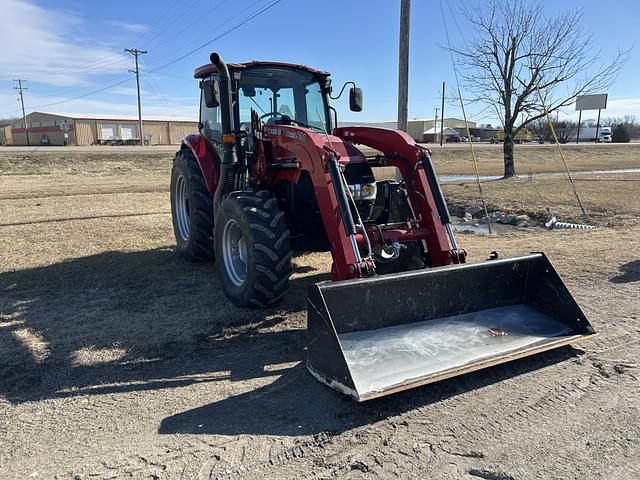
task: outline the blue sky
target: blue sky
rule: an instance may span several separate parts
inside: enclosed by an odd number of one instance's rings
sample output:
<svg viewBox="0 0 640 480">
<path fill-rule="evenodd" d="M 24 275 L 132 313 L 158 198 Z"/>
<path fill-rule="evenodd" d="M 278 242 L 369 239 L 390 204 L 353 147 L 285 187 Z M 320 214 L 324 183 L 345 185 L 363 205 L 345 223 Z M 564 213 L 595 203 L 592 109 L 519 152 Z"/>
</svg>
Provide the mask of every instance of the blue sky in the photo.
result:
<svg viewBox="0 0 640 480">
<path fill-rule="evenodd" d="M 168 63 L 222 34 L 272 2 L 268 0 L 111 1 L 107 2 L 56 0 L 0 0 L 0 66 L 0 117 L 20 115 L 13 79 L 27 79 L 25 98 L 27 111 L 115 114 L 135 114 L 135 79 L 127 70 L 133 67 L 133 58 L 122 51 L 126 46 L 149 50 L 142 58 L 143 115 L 197 117 L 198 88 L 192 77 L 194 67 L 207 62 L 210 51 L 219 51 L 229 63 L 258 59 L 303 63 L 332 72 L 335 86 L 351 79 L 365 90 L 365 110 L 361 113 L 348 112 L 346 97 L 335 102 L 341 120 L 350 121 L 394 120 L 396 116 L 399 0 L 325 0 L 321 1 L 283 0 L 254 19 L 183 59 L 164 67 Z M 635 45 L 640 17 L 640 2 L 629 0 L 614 2 L 565 0 L 544 2 L 547 13 L 583 7 L 584 28 L 591 31 L 604 61 L 613 57 L 618 49 L 634 48 L 628 62 L 609 92 L 609 107 L 604 116 L 636 115 L 640 120 L 640 94 L 637 80 L 640 76 L 640 56 Z M 450 57 L 443 47 L 446 41 L 438 0 L 413 0 L 411 15 L 409 118 L 432 118 L 439 101 L 442 80 L 447 82 L 447 95 L 452 94 L 455 81 Z M 459 11 L 460 0 L 442 0 L 453 45 L 458 44 L 469 28 Z M 496 119 L 481 113 L 481 106 L 468 106 L 470 119 L 483 123 L 496 123 Z M 446 116 L 461 116 L 458 108 L 448 102 Z M 583 119 L 595 117 L 595 112 L 584 113 Z M 561 116 L 574 116 L 569 107 Z"/>
</svg>

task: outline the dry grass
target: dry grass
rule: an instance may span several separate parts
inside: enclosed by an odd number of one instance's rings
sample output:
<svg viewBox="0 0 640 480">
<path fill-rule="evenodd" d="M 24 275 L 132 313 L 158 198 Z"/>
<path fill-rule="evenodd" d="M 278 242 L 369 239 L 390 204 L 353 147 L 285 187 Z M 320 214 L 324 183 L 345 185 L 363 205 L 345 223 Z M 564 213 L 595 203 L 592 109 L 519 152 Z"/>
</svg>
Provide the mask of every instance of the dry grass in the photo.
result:
<svg viewBox="0 0 640 480">
<path fill-rule="evenodd" d="M 640 168 L 640 144 L 631 143 L 629 144 L 586 144 L 582 145 L 566 144 L 561 147 L 570 170 L 574 172 L 598 169 L 633 168 Z M 547 144 L 522 144 L 515 145 L 514 152 L 517 173 L 522 174 L 548 172 L 563 172 L 564 169 L 555 145 Z M 468 144 L 441 147 L 425 145 L 432 150 L 432 154 L 438 174 L 443 175 L 470 175 L 474 173 L 473 163 Z M 481 175 L 503 175 L 502 145 L 477 144 L 475 150 Z"/>
<path fill-rule="evenodd" d="M 581 223 L 585 222 L 573 191 L 564 177 L 541 177 L 530 180 L 499 180 L 483 182 L 483 190 L 489 210 L 499 210 L 510 213 L 524 213 L 540 221 L 548 220 L 551 214 L 564 221 Z M 596 225 L 607 226 L 637 225 L 640 221 L 640 199 L 637 194 L 640 188 L 640 174 L 625 174 L 623 175 L 599 175 L 577 176 L 575 180 L 576 188 L 589 217 L 588 222 Z M 465 207 L 473 205 L 481 206 L 477 184 L 473 182 L 444 183 L 443 190 L 449 204 Z"/>
<path fill-rule="evenodd" d="M 164 148 L 160 149 L 155 148 L 139 149 L 135 151 L 128 149 L 121 150 L 117 147 L 105 148 L 98 147 L 80 150 L 69 148 L 60 147 L 56 149 L 28 149 L 10 148 L 0 149 L 0 175 L 42 175 L 46 174 L 67 175 L 79 174 L 88 175 L 126 174 L 133 172 L 144 175 L 155 172 L 166 172 L 170 167 L 174 154 L 178 147 L 171 149 Z"/>
<path fill-rule="evenodd" d="M 606 226 L 638 224 L 640 216 L 640 200 L 636 193 L 640 187 L 640 173 L 614 174 L 585 174 L 594 170 L 629 168 L 640 168 L 640 143 L 618 145 L 612 144 L 565 145 L 561 146 L 580 197 L 589 216 L 588 222 L 598 225 Z M 551 213 L 563 221 L 584 223 L 584 219 L 572 189 L 564 174 L 505 180 L 483 180 L 482 185 L 489 210 L 499 210 L 509 213 L 526 214 L 540 221 L 548 220 Z M 516 145 L 516 161 L 517 171 L 528 177 L 528 173 L 564 173 L 564 168 L 554 145 Z M 433 149 L 432 156 L 439 175 L 474 175 L 475 173 L 468 145 L 451 145 L 436 147 L 428 146 Z M 443 182 L 443 190 L 449 205 L 458 207 L 481 206 L 481 201 L 476 181 Z M 475 147 L 480 176 L 494 176 L 503 174 L 502 146 L 482 144 Z M 395 178 L 395 169 L 383 167 L 377 170 L 376 175 L 379 179 Z"/>
</svg>

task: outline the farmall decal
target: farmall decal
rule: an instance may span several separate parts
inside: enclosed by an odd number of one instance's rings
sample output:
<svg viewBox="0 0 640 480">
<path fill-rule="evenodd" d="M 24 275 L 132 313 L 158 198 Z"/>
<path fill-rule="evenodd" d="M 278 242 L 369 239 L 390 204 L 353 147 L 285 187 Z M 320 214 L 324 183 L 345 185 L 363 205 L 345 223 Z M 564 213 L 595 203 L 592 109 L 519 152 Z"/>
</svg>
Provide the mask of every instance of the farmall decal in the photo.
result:
<svg viewBox="0 0 640 480">
<path fill-rule="evenodd" d="M 290 130 L 273 127 L 269 127 L 265 130 L 268 134 L 276 136 L 285 136 L 299 141 L 303 141 L 307 140 L 307 136 L 305 133 L 298 131 L 290 131 Z"/>
</svg>

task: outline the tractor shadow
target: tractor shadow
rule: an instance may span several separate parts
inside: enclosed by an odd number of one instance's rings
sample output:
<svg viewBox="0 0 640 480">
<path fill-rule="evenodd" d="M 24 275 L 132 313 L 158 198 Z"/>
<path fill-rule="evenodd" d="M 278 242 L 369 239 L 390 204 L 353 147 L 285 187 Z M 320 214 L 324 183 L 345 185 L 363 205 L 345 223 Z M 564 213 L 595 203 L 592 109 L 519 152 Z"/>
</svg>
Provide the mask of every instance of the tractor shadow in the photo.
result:
<svg viewBox="0 0 640 480">
<path fill-rule="evenodd" d="M 212 263 L 194 264 L 179 259 L 171 249 L 157 249 L 143 252 L 109 252 L 74 259 L 43 267 L 0 273 L 0 395 L 15 403 L 39 399 L 179 387 L 201 381 L 190 377 L 249 379 L 266 375 L 264 366 L 299 360 L 304 350 L 307 288 L 310 284 L 329 279 L 329 275 L 307 267 L 294 274 L 289 291 L 283 302 L 272 308 L 260 310 L 243 309 L 232 305 L 222 292 Z M 226 376 L 209 374 L 229 370 Z"/>
<path fill-rule="evenodd" d="M 289 436 L 312 435 L 324 432 L 333 432 L 337 433 L 399 415 L 408 411 L 438 403 L 452 397 L 484 387 L 576 357 L 583 351 L 569 347 L 559 349 L 436 383 L 411 390 L 361 403 L 357 403 L 350 398 L 326 387 L 315 380 L 301 364 L 287 370 L 275 381 L 266 386 L 193 409 L 165 418 L 158 429 L 161 434 L 269 435 Z"/>
<path fill-rule="evenodd" d="M 619 284 L 636 282 L 640 281 L 640 260 L 634 260 L 621 265 L 619 269 L 621 273 L 616 276 L 611 278 L 609 281 L 613 283 Z"/>
<path fill-rule="evenodd" d="M 14 403 L 91 395 L 108 395 L 130 392 L 157 391 L 170 396 L 174 388 L 221 382 L 221 388 L 208 389 L 217 399 L 165 418 L 158 427 L 159 433 L 219 434 L 223 435 L 258 434 L 294 436 L 343 431 L 421 407 L 576 356 L 578 351 L 566 348 L 376 400 L 359 404 L 314 380 L 304 367 L 307 287 L 314 283 L 329 279 L 329 275 L 309 267 L 298 267 L 291 281 L 291 289 L 281 304 L 266 310 L 241 309 L 230 304 L 219 287 L 213 264 L 191 264 L 178 259 L 170 248 L 138 252 L 107 252 L 43 267 L 0 273 L 0 395 Z"/>
</svg>

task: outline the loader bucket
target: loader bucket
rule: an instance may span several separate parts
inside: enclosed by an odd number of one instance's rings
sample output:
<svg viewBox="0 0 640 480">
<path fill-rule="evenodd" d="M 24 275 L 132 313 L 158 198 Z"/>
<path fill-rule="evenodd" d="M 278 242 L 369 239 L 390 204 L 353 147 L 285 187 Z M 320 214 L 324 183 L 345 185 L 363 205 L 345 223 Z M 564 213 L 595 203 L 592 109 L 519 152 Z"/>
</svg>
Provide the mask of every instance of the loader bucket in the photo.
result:
<svg viewBox="0 0 640 480">
<path fill-rule="evenodd" d="M 525 256 L 455 265 L 356 280 L 320 283 L 310 286 L 308 302 L 308 329 L 307 368 L 318 380 L 358 401 L 364 401 L 459 375 L 566 345 L 595 333 L 585 316 L 544 254 L 536 253 Z"/>
</svg>

